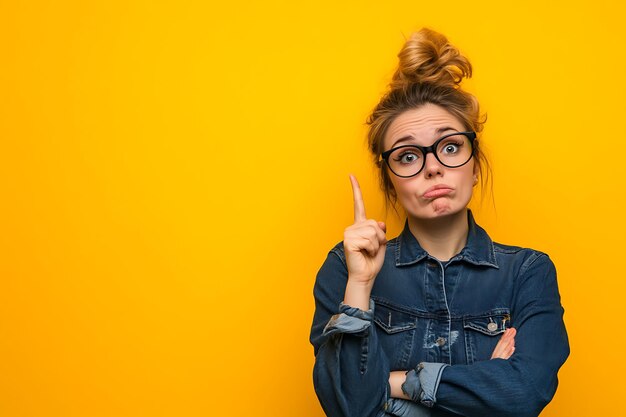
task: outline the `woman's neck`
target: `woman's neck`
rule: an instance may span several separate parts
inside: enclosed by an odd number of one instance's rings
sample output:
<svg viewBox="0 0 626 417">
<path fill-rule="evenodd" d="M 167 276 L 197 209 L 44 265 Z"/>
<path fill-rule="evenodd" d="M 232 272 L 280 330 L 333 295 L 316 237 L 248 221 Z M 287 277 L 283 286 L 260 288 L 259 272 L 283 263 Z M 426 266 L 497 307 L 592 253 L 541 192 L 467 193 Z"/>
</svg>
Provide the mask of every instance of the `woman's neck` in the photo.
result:
<svg viewBox="0 0 626 417">
<path fill-rule="evenodd" d="M 469 227 L 467 217 L 467 208 L 458 213 L 436 219 L 420 219 L 409 217 L 408 220 L 410 230 L 417 240 L 422 248 L 432 256 L 441 261 L 447 261 L 460 252 L 466 245 Z"/>
</svg>

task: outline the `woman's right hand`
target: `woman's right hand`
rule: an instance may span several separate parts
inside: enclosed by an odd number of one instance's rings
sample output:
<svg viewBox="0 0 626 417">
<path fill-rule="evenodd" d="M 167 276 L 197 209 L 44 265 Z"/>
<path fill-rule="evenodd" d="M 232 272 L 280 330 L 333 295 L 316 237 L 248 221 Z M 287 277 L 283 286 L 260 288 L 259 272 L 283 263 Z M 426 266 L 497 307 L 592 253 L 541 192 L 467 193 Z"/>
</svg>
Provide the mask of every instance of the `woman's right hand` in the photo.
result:
<svg viewBox="0 0 626 417">
<path fill-rule="evenodd" d="M 491 359 L 509 359 L 513 354 L 515 350 L 515 342 L 516 328 L 509 328 L 508 330 L 507 328 L 498 342 L 492 354 Z"/>
<path fill-rule="evenodd" d="M 387 240 L 385 235 L 386 229 L 385 223 L 366 218 L 365 209 L 359 184 L 355 177 L 350 175 L 354 199 L 354 223 L 345 229 L 343 243 L 348 273 L 348 287 L 346 291 L 345 303 L 354 307 L 367 309 L 369 305 L 369 295 L 375 278 L 382 267 L 384 260 Z M 357 305 L 351 304 L 348 296 L 351 289 L 355 289 L 359 294 Z M 367 304 L 363 298 L 367 294 Z"/>
</svg>

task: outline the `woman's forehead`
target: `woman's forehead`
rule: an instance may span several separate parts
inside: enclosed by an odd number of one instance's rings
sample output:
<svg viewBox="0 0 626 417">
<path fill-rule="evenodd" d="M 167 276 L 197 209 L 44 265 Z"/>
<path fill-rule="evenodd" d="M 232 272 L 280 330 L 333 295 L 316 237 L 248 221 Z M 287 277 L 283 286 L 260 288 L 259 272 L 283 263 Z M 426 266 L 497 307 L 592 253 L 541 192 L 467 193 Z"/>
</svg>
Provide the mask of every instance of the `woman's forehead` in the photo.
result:
<svg viewBox="0 0 626 417">
<path fill-rule="evenodd" d="M 417 143 L 424 141 L 424 145 L 430 145 L 431 142 L 449 130 L 464 131 L 463 124 L 454 116 L 442 107 L 430 104 L 427 104 L 418 108 L 408 110 L 398 115 L 390 125 L 385 135 L 385 148 L 387 148 L 396 141 L 407 136 L 413 137 Z"/>
</svg>

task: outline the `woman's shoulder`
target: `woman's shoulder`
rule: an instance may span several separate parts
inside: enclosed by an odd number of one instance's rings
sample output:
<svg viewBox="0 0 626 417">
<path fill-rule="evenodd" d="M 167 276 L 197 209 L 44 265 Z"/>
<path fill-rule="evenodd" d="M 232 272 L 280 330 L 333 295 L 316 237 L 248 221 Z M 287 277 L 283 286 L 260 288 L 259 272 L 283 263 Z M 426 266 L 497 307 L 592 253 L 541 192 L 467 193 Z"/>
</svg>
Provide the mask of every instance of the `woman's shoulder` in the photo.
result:
<svg viewBox="0 0 626 417">
<path fill-rule="evenodd" d="M 343 241 L 339 241 L 335 246 L 331 248 L 328 254 L 333 255 L 337 257 L 345 264 L 345 254 L 344 250 Z"/>
<path fill-rule="evenodd" d="M 533 248 L 511 245 L 504 244 L 497 242 L 493 242 L 493 248 L 498 264 L 503 265 L 516 265 L 519 269 L 521 273 L 532 267 L 534 268 L 539 267 L 553 269 L 554 265 L 552 261 L 547 253 Z"/>
<path fill-rule="evenodd" d="M 538 254 L 547 255 L 547 254 L 539 250 L 532 248 L 505 244 L 498 242 L 493 241 L 494 252 L 504 254 L 525 256 L 527 255 Z"/>
<path fill-rule="evenodd" d="M 494 252 L 498 254 L 520 256 L 524 257 L 529 256 L 548 256 L 548 254 L 540 250 L 532 248 L 506 244 L 494 241 L 493 246 Z"/>
</svg>

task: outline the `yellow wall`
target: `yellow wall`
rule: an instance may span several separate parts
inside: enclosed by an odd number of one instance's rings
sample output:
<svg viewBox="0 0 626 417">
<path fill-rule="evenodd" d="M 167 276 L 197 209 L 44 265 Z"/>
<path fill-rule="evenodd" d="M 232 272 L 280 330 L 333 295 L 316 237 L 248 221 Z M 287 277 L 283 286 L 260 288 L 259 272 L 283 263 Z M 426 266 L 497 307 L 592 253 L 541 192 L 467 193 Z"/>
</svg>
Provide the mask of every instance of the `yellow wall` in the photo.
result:
<svg viewBox="0 0 626 417">
<path fill-rule="evenodd" d="M 496 211 L 488 199 L 474 207 L 478 219 L 498 241 L 546 250 L 557 264 L 573 354 L 562 371 L 558 395 L 542 416 L 623 416 L 624 333 L 621 329 L 625 271 L 622 243 L 626 230 L 624 211 L 624 107 L 626 67 L 624 9 L 617 1 L 395 1 L 235 2 L 119 0 L 83 1 L 0 1 L 0 416 L 323 416 L 310 382 L 314 355 L 307 338 L 313 309 L 312 287 L 317 269 L 353 216 L 348 172 L 358 174 L 370 216 L 383 219 L 383 208 L 364 146 L 364 120 L 392 73 L 403 37 L 424 24 L 443 32 L 471 58 L 476 76 L 467 86 L 478 95 L 489 118 L 483 140 L 493 161 Z M 399 222 L 390 218 L 392 234 L 399 230 Z"/>
</svg>

